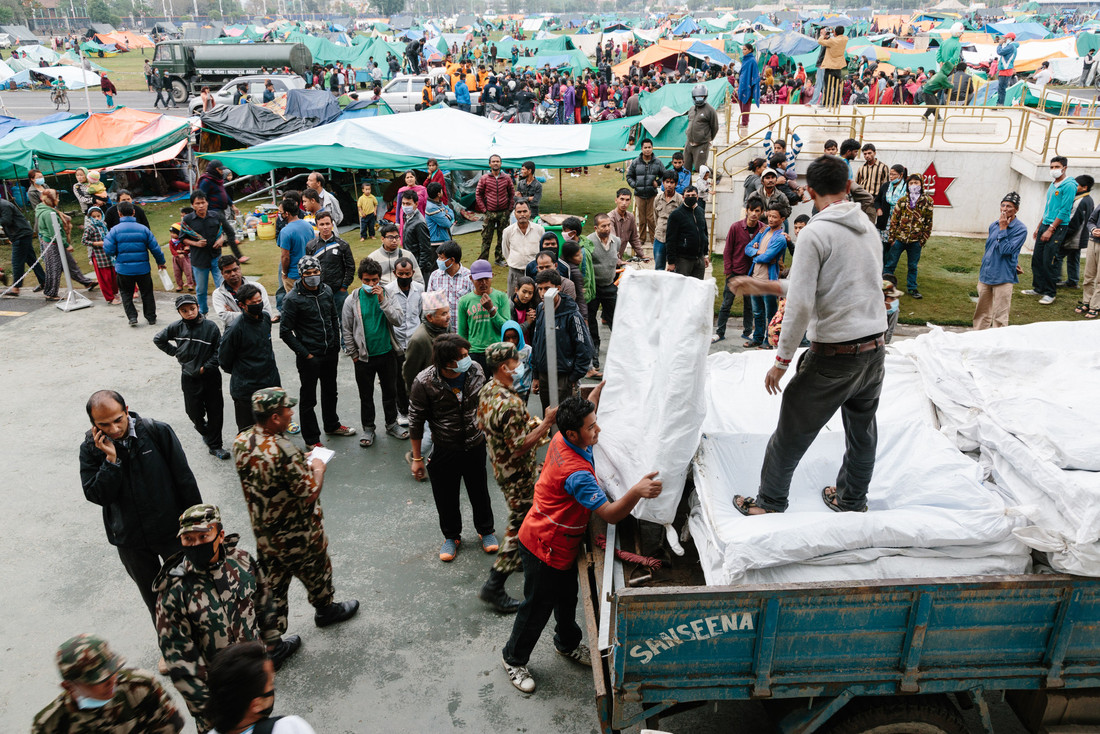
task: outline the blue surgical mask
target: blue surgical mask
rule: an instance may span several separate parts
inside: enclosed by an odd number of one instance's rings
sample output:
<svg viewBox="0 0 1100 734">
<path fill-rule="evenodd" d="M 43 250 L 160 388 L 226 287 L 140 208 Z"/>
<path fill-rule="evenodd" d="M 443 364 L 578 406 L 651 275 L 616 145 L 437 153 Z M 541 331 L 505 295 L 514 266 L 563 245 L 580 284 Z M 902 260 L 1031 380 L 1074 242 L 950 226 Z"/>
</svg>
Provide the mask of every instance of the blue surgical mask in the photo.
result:
<svg viewBox="0 0 1100 734">
<path fill-rule="evenodd" d="M 887 314 L 893 314 L 899 311 L 900 306 L 900 302 L 896 299 L 890 303 L 887 309 Z"/>
<path fill-rule="evenodd" d="M 448 267 L 446 260 L 439 260 L 437 259 L 436 263 L 437 269 L 442 271 L 446 271 Z"/>
<path fill-rule="evenodd" d="M 36 178 L 34 182 L 35 184 L 40 186 L 45 184 L 45 179 L 40 177 L 41 178 Z"/>
<path fill-rule="evenodd" d="M 464 373 L 469 370 L 473 362 L 471 356 L 467 356 L 457 361 L 454 370 L 459 373 Z"/>
<path fill-rule="evenodd" d="M 79 709 L 84 710 L 90 710 L 102 708 L 109 703 L 112 699 L 103 700 L 79 696 L 75 698 Z"/>
<path fill-rule="evenodd" d="M 513 381 L 516 382 L 521 381 L 526 375 L 528 371 L 528 367 L 526 363 L 520 362 L 511 374 Z"/>
</svg>

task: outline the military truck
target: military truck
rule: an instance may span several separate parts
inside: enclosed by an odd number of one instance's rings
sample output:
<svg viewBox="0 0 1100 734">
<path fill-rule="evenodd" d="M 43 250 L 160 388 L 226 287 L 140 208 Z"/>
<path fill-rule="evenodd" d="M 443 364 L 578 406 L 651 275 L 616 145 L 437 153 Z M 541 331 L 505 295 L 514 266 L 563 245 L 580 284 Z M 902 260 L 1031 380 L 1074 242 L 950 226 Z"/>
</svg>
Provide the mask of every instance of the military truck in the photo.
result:
<svg viewBox="0 0 1100 734">
<path fill-rule="evenodd" d="M 301 43 L 215 44 L 204 44 L 192 41 L 173 40 L 157 43 L 152 65 L 155 69 L 162 70 L 168 79 L 172 97 L 177 104 L 185 103 L 189 95 L 198 94 L 204 86 L 218 88 L 237 76 L 260 74 L 263 68 L 278 70 L 288 67 L 296 74 L 305 74 L 312 67 L 313 59 L 308 47 Z"/>
</svg>

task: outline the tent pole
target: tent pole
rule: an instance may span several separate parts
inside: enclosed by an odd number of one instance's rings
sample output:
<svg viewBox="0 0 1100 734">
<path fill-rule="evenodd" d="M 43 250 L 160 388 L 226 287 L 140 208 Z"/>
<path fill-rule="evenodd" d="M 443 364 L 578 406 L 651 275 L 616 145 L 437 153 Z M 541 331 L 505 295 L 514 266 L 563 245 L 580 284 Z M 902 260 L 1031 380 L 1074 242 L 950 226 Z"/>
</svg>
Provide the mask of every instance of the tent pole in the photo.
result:
<svg viewBox="0 0 1100 734">
<path fill-rule="evenodd" d="M 559 211 L 564 213 L 563 197 L 562 186 L 562 169 L 558 169 L 559 187 Z"/>
<path fill-rule="evenodd" d="M 270 172 L 271 190 L 272 200 L 273 206 L 278 206 L 276 195 L 275 184 L 276 186 L 274 168 Z"/>
<path fill-rule="evenodd" d="M 77 39 L 76 45 L 80 61 L 80 69 L 82 73 L 82 78 L 86 72 L 84 56 L 79 39 Z M 84 78 L 85 83 L 84 88 L 88 112 L 89 118 L 92 114 L 92 109 L 90 99 L 90 92 L 89 92 L 86 78 Z"/>
</svg>

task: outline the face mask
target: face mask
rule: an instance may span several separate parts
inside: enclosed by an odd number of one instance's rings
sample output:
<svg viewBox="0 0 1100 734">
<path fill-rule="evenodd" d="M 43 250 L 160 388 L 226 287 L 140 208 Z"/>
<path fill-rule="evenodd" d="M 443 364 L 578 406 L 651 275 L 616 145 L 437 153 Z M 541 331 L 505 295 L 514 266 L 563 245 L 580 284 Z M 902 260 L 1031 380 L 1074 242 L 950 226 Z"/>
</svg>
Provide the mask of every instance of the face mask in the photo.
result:
<svg viewBox="0 0 1100 734">
<path fill-rule="evenodd" d="M 257 304 L 249 304 L 246 306 L 247 312 L 250 315 L 256 317 L 260 316 L 263 312 L 263 303 Z"/>
<path fill-rule="evenodd" d="M 919 184 L 912 184 L 908 187 L 910 194 L 917 195 L 921 193 L 923 187 Z"/>
<path fill-rule="evenodd" d="M 45 184 L 45 179 L 43 178 L 36 178 L 34 182 L 36 185 L 41 186 Z"/>
<path fill-rule="evenodd" d="M 403 213 L 407 216 L 411 216 L 416 209 L 416 206 L 403 205 L 402 208 Z"/>
<path fill-rule="evenodd" d="M 891 314 L 895 313 L 899 311 L 900 302 L 896 299 L 890 303 L 887 308 L 887 313 Z"/>
<path fill-rule="evenodd" d="M 464 373 L 468 371 L 472 364 L 472 358 L 468 356 L 456 361 L 456 365 L 453 371 L 460 373 Z"/>
<path fill-rule="evenodd" d="M 437 260 L 436 263 L 437 268 L 441 271 L 447 271 L 448 267 L 446 260 Z"/>
<path fill-rule="evenodd" d="M 1064 169 L 1058 168 L 1050 168 L 1052 180 L 1059 180 L 1063 174 Z"/>
<path fill-rule="evenodd" d="M 409 288 L 413 279 L 412 277 L 405 278 L 397 277 L 396 279 L 399 286 L 402 290 Z"/>
<path fill-rule="evenodd" d="M 516 368 L 511 374 L 513 381 L 521 381 L 527 373 L 528 369 L 526 363 L 520 362 Z"/>
<path fill-rule="evenodd" d="M 697 202 L 697 197 L 692 196 L 690 197 L 685 197 L 683 200 L 686 206 L 691 207 L 695 206 Z"/>
<path fill-rule="evenodd" d="M 307 287 L 312 288 L 316 288 L 320 286 L 321 280 L 321 275 L 311 275 L 309 276 L 303 276 L 303 281 Z"/>
<path fill-rule="evenodd" d="M 184 554 L 192 563 L 196 568 L 205 568 L 209 566 L 215 555 L 214 541 L 192 546 L 187 546 L 183 548 Z"/>
<path fill-rule="evenodd" d="M 84 710 L 92 710 L 101 708 L 108 704 L 112 699 L 103 700 L 86 697 L 80 697 L 76 697 L 76 702 L 79 709 Z"/>
</svg>

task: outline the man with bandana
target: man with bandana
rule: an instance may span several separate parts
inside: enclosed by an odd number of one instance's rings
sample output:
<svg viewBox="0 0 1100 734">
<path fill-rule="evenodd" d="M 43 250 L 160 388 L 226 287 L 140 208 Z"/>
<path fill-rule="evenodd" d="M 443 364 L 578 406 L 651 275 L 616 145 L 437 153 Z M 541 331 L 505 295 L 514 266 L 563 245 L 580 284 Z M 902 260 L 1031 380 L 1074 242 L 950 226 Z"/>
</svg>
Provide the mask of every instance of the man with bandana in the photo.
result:
<svg viewBox="0 0 1100 734">
<path fill-rule="evenodd" d="M 57 664 L 62 677 L 62 693 L 36 716 L 31 727 L 32 734 L 130 734 L 135 731 L 147 734 L 176 734 L 184 728 L 184 721 L 164 688 L 151 673 L 124 666 L 125 662 L 112 652 L 104 640 L 91 634 L 79 634 L 62 643 L 57 652 Z"/>
<path fill-rule="evenodd" d="M 487 373 L 493 377 L 480 391 L 476 416 L 479 427 L 485 435 L 495 478 L 506 499 L 509 512 L 504 538 L 487 581 L 478 592 L 478 597 L 499 612 L 514 613 L 521 603 L 507 594 L 503 586 L 509 575 L 520 568 L 518 532 L 531 505 L 537 472 L 537 449 L 549 441 L 548 434 L 554 423 L 557 407 L 548 407 L 544 419 L 540 420 L 529 413 L 524 400 L 514 391 L 513 383 L 523 377 L 528 365 L 521 362 L 515 345 L 507 342 L 491 344 L 485 351 Z"/>
<path fill-rule="evenodd" d="M 153 584 L 157 595 L 156 622 L 159 646 L 171 680 L 183 697 L 199 732 L 210 730 L 203 714 L 208 698 L 206 682 L 208 668 L 217 652 L 234 643 L 263 640 L 276 669 L 300 648 L 301 640 L 296 634 L 281 639 L 267 578 L 257 561 L 246 551 L 237 547 L 239 534 L 226 535 L 218 508 L 210 504 L 199 504 L 185 510 L 179 517 L 179 535 L 184 550 L 167 560 Z"/>
<path fill-rule="evenodd" d="M 293 408 L 297 403 L 281 387 L 258 390 L 251 398 L 255 424 L 238 435 L 233 445 L 233 454 L 256 540 L 257 555 L 265 571 L 271 592 L 278 634 L 285 633 L 288 625 L 288 591 L 291 578 L 298 578 L 306 588 L 309 602 L 315 609 L 315 623 L 319 628 L 344 621 L 355 615 L 359 607 L 359 601 L 335 602 L 331 565 L 319 496 L 324 482 L 325 464 L 320 458 L 310 458 L 284 435 L 293 417 Z"/>
<path fill-rule="evenodd" d="M 158 333 L 153 340 L 154 344 L 168 355 L 176 358 L 181 368 L 181 383 L 186 413 L 208 447 L 210 454 L 222 460 L 230 459 L 230 455 L 223 447 L 221 432 L 224 414 L 224 401 L 221 390 L 221 378 L 217 357 L 221 334 L 217 326 L 200 312 L 196 296 L 184 294 L 176 298 L 175 307 L 181 318 Z"/>
</svg>

